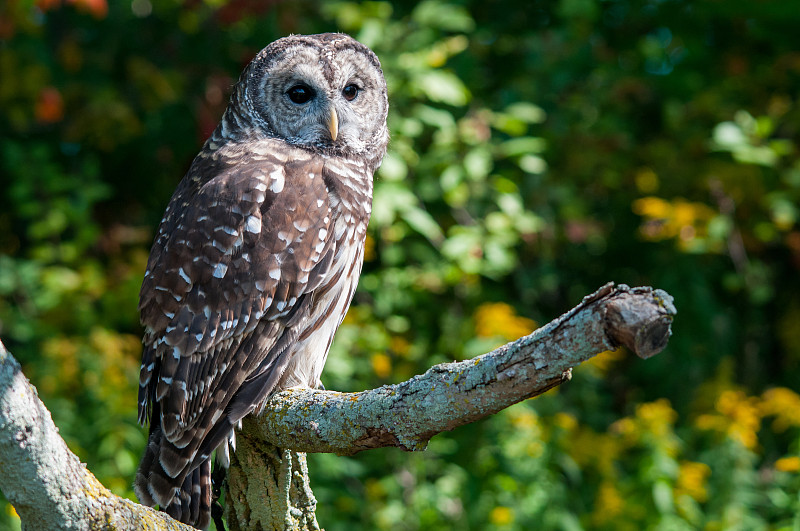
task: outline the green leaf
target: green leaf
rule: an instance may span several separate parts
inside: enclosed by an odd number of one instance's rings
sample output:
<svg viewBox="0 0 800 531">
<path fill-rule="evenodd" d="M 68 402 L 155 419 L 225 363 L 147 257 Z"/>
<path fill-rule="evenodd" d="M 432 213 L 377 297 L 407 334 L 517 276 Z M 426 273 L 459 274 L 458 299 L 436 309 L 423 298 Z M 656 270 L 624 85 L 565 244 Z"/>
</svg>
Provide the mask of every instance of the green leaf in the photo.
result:
<svg viewBox="0 0 800 531">
<path fill-rule="evenodd" d="M 668 482 L 664 480 L 657 480 L 653 485 L 653 500 L 659 512 L 663 514 L 672 513 L 674 510 L 672 488 Z"/>
<path fill-rule="evenodd" d="M 478 146 L 469 151 L 464 157 L 463 164 L 466 174 L 472 181 L 482 181 L 488 176 L 494 165 L 489 149 L 484 146 Z"/>
<path fill-rule="evenodd" d="M 545 140 L 541 138 L 531 137 L 520 137 L 508 140 L 502 143 L 498 147 L 499 153 L 503 156 L 509 157 L 535 153 L 541 153 L 545 151 L 547 145 Z"/>
<path fill-rule="evenodd" d="M 470 94 L 467 88 L 459 78 L 451 72 L 443 70 L 431 70 L 418 75 L 413 81 L 413 86 L 415 90 L 422 93 L 432 101 L 455 106 L 463 106 L 470 100 Z"/>
<path fill-rule="evenodd" d="M 412 19 L 418 23 L 423 27 L 439 28 L 444 30 L 458 32 L 470 32 L 474 30 L 475 24 L 469 13 L 464 7 L 456 5 L 444 3 L 434 0 L 427 0 L 419 3 L 412 13 Z"/>
<path fill-rule="evenodd" d="M 538 124 L 544 122 L 547 116 L 545 111 L 537 105 L 527 102 L 518 102 L 507 106 L 504 112 L 520 120 L 533 124 Z"/>
<path fill-rule="evenodd" d="M 421 208 L 415 206 L 404 209 L 402 217 L 411 228 L 424 236 L 433 243 L 438 245 L 443 240 L 444 236 L 440 227 L 429 213 Z"/>
</svg>

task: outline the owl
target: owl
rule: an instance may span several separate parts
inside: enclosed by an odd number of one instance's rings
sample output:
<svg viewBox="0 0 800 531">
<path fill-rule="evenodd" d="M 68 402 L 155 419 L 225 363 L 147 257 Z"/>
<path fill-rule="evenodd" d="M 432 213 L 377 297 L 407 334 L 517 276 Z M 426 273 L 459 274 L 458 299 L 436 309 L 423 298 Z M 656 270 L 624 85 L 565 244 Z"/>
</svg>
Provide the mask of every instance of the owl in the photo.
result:
<svg viewBox="0 0 800 531">
<path fill-rule="evenodd" d="M 352 300 L 362 265 L 366 230 L 371 210 L 373 175 L 385 154 L 389 136 L 386 122 L 388 105 L 386 85 L 378 58 L 371 50 L 345 34 L 282 37 L 262 50 L 242 72 L 223 117 L 172 196 L 154 242 L 141 288 L 139 310 L 145 330 L 138 403 L 139 422 L 150 424 L 149 440 L 135 478 L 135 492 L 143 504 L 159 507 L 178 520 L 200 528 L 208 526 L 211 501 L 211 452 L 225 465 L 235 441 L 234 429 L 245 415 L 259 411 L 274 392 L 294 386 L 317 387 L 334 336 Z"/>
</svg>

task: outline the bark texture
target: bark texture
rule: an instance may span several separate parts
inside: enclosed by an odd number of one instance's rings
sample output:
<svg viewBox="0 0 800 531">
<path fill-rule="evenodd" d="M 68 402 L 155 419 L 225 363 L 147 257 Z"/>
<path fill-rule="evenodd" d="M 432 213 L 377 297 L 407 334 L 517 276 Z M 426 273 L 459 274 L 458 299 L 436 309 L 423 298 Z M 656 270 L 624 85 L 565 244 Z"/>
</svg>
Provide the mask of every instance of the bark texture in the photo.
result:
<svg viewBox="0 0 800 531">
<path fill-rule="evenodd" d="M 103 486 L 67 447 L 52 420 L 50 413 L 39 399 L 35 389 L 23 374 L 20 365 L 0 342 L 0 488 L 19 514 L 24 529 L 37 530 L 100 530 L 104 529 L 127 530 L 191 530 L 192 528 L 177 522 L 164 514 L 115 495 Z"/>
<path fill-rule="evenodd" d="M 666 347 L 675 310 L 670 295 L 660 290 L 607 284 L 572 310 L 525 337 L 470 360 L 438 365 L 405 382 L 358 393 L 293 389 L 274 395 L 258 418 L 246 418 L 229 471 L 225 512 L 230 530 L 319 530 L 315 515 L 316 501 L 310 489 L 304 451 L 351 454 L 367 449 L 392 446 L 411 451 L 424 449 L 430 437 L 495 413 L 509 405 L 537 395 L 570 379 L 571 368 L 599 353 L 623 345 L 644 359 L 652 356 Z M 99 483 L 65 444 L 46 409 L 14 359 L 0 343 L 0 488 L 19 513 L 25 529 L 79 530 L 88 529 L 192 529 L 158 512 L 113 495 Z"/>
<path fill-rule="evenodd" d="M 242 462 L 250 462 L 250 452 L 265 452 L 269 448 L 289 448 L 302 452 L 329 452 L 346 455 L 373 448 L 393 446 L 409 451 L 423 450 L 432 436 L 493 414 L 515 403 L 540 394 L 570 379 L 572 367 L 604 351 L 624 346 L 643 358 L 649 358 L 665 348 L 671 333 L 670 324 L 676 311 L 671 298 L 666 292 L 647 287 L 636 288 L 610 283 L 586 298 L 575 308 L 529 335 L 486 354 L 465 361 L 436 365 L 423 374 L 401 383 L 356 393 L 291 388 L 274 396 L 259 417 L 247 417 L 238 438 L 243 444 L 237 451 L 238 461 L 231 466 L 230 490 L 238 490 L 237 483 L 247 476 L 248 490 L 241 493 L 254 492 L 255 496 L 227 506 L 229 520 L 239 517 L 240 511 L 263 503 L 259 493 L 276 488 L 272 474 L 265 476 L 267 480 L 261 488 L 253 488 L 251 473 L 238 470 Z M 277 469 L 292 468 L 292 461 L 271 464 Z M 284 529 L 318 529 L 314 527 L 288 526 Z M 254 525 L 240 529 L 270 529 Z M 281 470 L 281 475 L 290 476 L 292 470 Z"/>
<path fill-rule="evenodd" d="M 232 464 L 228 472 L 228 488 L 226 494 L 226 522 L 230 531 L 255 529 L 264 530 L 320 530 L 315 514 L 316 500 L 310 487 L 305 453 L 278 448 L 269 444 L 253 444 L 252 440 L 244 438 L 232 456 Z"/>
<path fill-rule="evenodd" d="M 267 404 L 261 416 L 244 419 L 243 435 L 298 451 L 349 454 L 372 448 L 396 446 L 406 450 L 422 450 L 432 436 L 490 415 L 515 403 L 540 394 L 570 379 L 571 368 L 601 352 L 624 345 L 642 358 L 649 358 L 665 347 L 670 334 L 670 324 L 675 312 L 671 297 L 662 290 L 609 285 L 588 296 L 575 308 L 529 335 L 486 354 L 464 361 L 436 365 L 423 374 L 401 383 L 356 393 L 303 389 L 291 389 L 277 394 Z"/>
</svg>

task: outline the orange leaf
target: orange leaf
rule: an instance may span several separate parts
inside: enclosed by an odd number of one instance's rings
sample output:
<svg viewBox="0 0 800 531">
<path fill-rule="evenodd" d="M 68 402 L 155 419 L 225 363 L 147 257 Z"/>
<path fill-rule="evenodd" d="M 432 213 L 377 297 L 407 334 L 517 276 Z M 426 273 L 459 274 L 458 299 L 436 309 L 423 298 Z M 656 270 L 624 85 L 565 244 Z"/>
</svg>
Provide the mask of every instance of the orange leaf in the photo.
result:
<svg viewBox="0 0 800 531">
<path fill-rule="evenodd" d="M 36 0 L 35 4 L 42 12 L 46 12 L 53 9 L 58 8 L 61 4 L 61 0 Z"/>
<path fill-rule="evenodd" d="M 51 87 L 46 87 L 40 91 L 35 107 L 35 116 L 37 121 L 41 123 L 54 123 L 59 121 L 63 118 L 64 112 L 63 98 L 57 88 Z"/>
<path fill-rule="evenodd" d="M 88 12 L 97 19 L 105 18 L 108 12 L 108 5 L 107 0 L 66 0 L 81 11 Z"/>
</svg>

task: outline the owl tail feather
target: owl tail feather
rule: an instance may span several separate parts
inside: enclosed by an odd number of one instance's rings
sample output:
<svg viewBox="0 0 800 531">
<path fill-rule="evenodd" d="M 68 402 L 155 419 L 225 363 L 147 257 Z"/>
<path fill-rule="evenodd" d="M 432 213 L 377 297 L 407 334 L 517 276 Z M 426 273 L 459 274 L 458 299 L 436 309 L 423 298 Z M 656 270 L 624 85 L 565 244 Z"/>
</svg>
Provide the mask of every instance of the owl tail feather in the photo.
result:
<svg viewBox="0 0 800 531">
<path fill-rule="evenodd" d="M 200 529 L 206 529 L 209 524 L 212 498 L 211 469 L 211 458 L 204 461 L 196 468 L 188 472 L 185 476 L 171 477 L 167 473 L 161 463 L 162 450 L 168 445 L 167 454 L 178 451 L 163 435 L 160 426 L 152 428 L 148 442 L 134 481 L 134 490 L 141 503 L 152 507 L 159 504 L 160 509 L 175 519 Z"/>
</svg>

